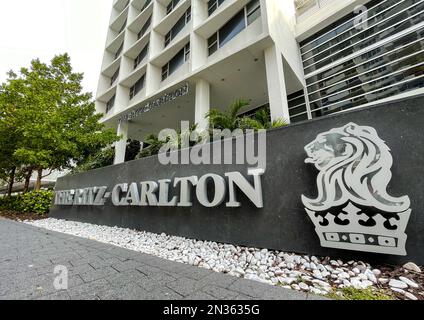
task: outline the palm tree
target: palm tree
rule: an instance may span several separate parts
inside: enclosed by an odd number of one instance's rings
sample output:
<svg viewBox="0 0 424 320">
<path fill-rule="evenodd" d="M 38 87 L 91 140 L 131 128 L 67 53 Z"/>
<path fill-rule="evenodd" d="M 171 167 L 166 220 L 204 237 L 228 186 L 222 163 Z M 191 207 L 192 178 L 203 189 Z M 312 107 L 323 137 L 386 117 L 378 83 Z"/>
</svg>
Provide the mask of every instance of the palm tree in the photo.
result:
<svg viewBox="0 0 424 320">
<path fill-rule="evenodd" d="M 154 134 L 151 134 L 145 139 L 144 144 L 146 145 L 137 157 L 138 158 L 142 158 L 150 156 L 157 155 L 164 144 L 164 143 L 159 140 L 158 136 Z"/>
<path fill-rule="evenodd" d="M 253 117 L 243 117 L 240 121 L 240 127 L 244 130 L 250 129 L 259 130 L 267 130 L 275 128 L 282 127 L 289 124 L 283 119 L 279 119 L 272 121 L 271 120 L 269 109 L 265 108 L 261 108 L 261 109 L 257 111 Z"/>
<path fill-rule="evenodd" d="M 256 112 L 254 116 L 239 116 L 240 111 L 244 108 L 250 105 L 248 101 L 241 99 L 239 99 L 229 106 L 228 111 L 221 111 L 216 109 L 212 109 L 207 116 L 209 119 L 211 129 L 221 129 L 219 130 L 229 129 L 232 131 L 236 129 L 240 129 L 245 130 L 249 129 L 258 130 L 263 129 L 267 130 L 284 126 L 288 124 L 284 119 L 278 119 L 272 122 L 268 108 L 262 108 Z"/>
<path fill-rule="evenodd" d="M 250 103 L 243 99 L 239 99 L 229 106 L 227 110 L 223 111 L 216 109 L 211 109 L 207 116 L 209 119 L 211 129 L 221 129 L 219 130 L 229 129 L 232 131 L 239 128 L 239 124 L 240 118 L 238 115 L 241 110 L 246 107 L 250 105 Z"/>
</svg>

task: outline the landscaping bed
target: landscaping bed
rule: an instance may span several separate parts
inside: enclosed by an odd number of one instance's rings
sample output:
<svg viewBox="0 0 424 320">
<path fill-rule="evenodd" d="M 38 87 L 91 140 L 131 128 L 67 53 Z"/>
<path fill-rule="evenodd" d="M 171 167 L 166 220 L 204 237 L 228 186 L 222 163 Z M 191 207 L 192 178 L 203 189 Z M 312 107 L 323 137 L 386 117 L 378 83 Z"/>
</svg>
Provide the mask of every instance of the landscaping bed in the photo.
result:
<svg viewBox="0 0 424 320">
<path fill-rule="evenodd" d="M 263 249 L 243 247 L 227 244 L 189 239 L 161 234 L 156 234 L 128 229 L 96 225 L 49 218 L 37 221 L 26 222 L 34 226 L 85 238 L 156 256 L 161 258 L 211 270 L 237 277 L 243 278 L 298 291 L 307 292 L 336 299 L 363 300 L 386 300 L 390 299 L 409 300 L 424 300 L 424 276 L 419 266 L 409 263 L 402 266 L 384 266 L 374 265 L 361 261 L 344 261 L 334 258 L 309 256 Z"/>
<path fill-rule="evenodd" d="M 24 221 L 33 221 L 47 218 L 48 216 L 47 214 L 39 215 L 41 214 L 33 213 L 26 213 L 18 212 L 14 211 L 0 210 L 0 217 L 12 220 L 21 222 Z"/>
</svg>

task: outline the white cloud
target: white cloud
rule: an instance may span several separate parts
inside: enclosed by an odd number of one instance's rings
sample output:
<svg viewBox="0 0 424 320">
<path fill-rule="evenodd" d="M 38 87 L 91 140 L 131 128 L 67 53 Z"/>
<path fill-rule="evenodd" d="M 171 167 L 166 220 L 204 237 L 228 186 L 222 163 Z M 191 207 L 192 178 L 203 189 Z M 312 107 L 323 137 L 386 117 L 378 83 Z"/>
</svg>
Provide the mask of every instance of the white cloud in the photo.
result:
<svg viewBox="0 0 424 320">
<path fill-rule="evenodd" d="M 47 63 L 54 55 L 66 52 L 70 54 L 75 71 L 84 72 L 84 90 L 95 93 L 101 65 L 107 30 L 113 0 L 7 0 L 0 0 L 0 83 L 6 79 L 6 72 L 11 69 L 17 70 L 21 67 L 29 65 L 32 58 L 39 58 Z"/>
</svg>

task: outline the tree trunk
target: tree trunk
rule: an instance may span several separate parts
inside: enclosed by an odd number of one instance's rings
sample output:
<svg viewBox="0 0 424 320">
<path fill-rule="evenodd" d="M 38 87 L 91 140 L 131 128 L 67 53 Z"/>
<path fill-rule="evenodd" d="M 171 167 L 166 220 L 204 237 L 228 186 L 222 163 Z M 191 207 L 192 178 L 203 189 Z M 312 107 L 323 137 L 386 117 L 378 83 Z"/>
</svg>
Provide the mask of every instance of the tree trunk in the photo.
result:
<svg viewBox="0 0 424 320">
<path fill-rule="evenodd" d="M 37 178 L 34 190 L 36 191 L 40 191 L 41 190 L 41 186 L 42 174 L 43 170 L 44 169 L 40 168 L 38 169 L 37 170 Z"/>
<path fill-rule="evenodd" d="M 12 194 L 14 182 L 15 178 L 16 168 L 15 166 L 10 173 L 9 177 L 9 181 L 7 193 L 7 195 L 9 198 Z"/>
<path fill-rule="evenodd" d="M 32 174 L 33 170 L 32 169 L 28 169 L 27 175 L 25 177 L 25 181 L 23 193 L 27 193 L 29 190 L 30 181 Z"/>
</svg>

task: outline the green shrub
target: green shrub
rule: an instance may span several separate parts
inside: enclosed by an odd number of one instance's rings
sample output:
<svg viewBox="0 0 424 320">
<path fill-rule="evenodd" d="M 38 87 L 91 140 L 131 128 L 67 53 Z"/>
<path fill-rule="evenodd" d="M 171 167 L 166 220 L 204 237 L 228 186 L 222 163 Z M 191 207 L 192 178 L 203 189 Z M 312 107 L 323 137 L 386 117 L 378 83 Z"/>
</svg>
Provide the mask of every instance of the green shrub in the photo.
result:
<svg viewBox="0 0 424 320">
<path fill-rule="evenodd" d="M 37 192 L 35 191 L 26 193 L 26 194 L 16 196 L 1 198 L 0 201 L 0 209 L 24 213 L 32 213 L 40 215 L 43 215 L 48 213 L 53 200 L 54 195 L 54 191 L 46 191 L 42 190 Z"/>
<path fill-rule="evenodd" d="M 21 205 L 20 207 L 21 202 L 20 200 L 20 196 L 14 196 L 10 197 L 6 197 L 0 198 L 0 209 L 4 210 L 17 211 L 21 211 Z"/>
</svg>

